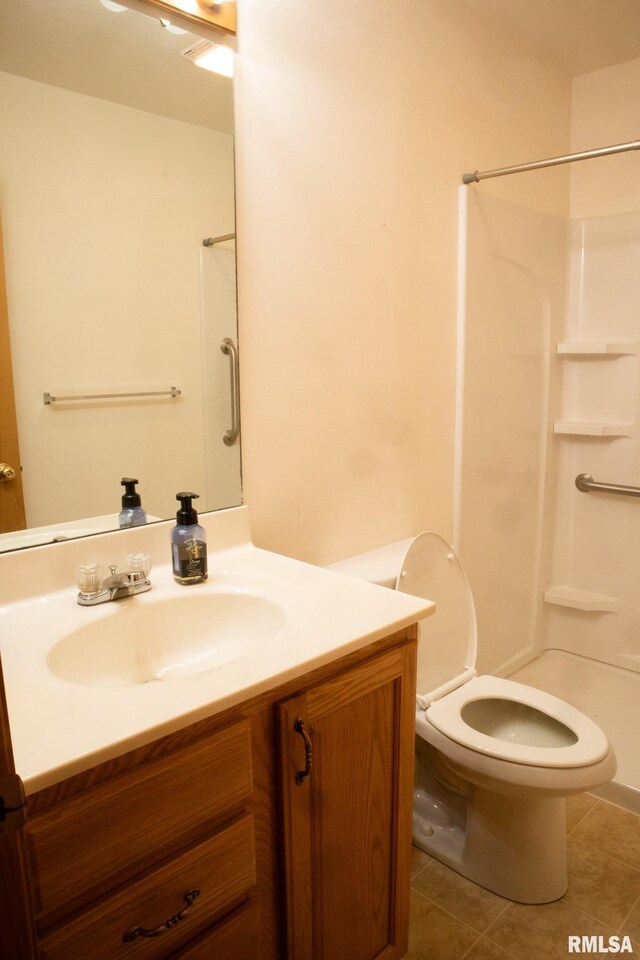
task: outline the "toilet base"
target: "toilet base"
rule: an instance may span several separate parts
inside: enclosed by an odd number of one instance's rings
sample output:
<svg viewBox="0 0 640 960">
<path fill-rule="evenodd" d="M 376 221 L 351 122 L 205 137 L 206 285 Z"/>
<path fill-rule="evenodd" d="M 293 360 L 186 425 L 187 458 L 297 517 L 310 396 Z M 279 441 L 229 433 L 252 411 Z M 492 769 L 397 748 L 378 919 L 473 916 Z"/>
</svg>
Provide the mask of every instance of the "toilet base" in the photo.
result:
<svg viewBox="0 0 640 960">
<path fill-rule="evenodd" d="M 534 798 L 502 795 L 471 784 L 466 796 L 456 789 L 451 789 L 423 767 L 414 795 L 414 818 L 413 841 L 416 846 L 467 878 L 506 899 L 529 904 L 547 903 L 562 898 L 567 888 L 566 802 L 564 797 Z"/>
</svg>

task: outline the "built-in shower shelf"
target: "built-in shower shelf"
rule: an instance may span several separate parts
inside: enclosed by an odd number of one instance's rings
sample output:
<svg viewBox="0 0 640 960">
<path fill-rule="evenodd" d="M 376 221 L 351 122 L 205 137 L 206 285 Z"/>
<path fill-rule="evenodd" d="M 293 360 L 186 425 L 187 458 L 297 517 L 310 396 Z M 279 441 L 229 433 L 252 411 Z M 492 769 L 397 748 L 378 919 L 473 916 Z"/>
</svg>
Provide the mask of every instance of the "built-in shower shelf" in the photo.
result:
<svg viewBox="0 0 640 960">
<path fill-rule="evenodd" d="M 633 423 L 623 422 L 601 422 L 574 420 L 558 421 L 554 425 L 554 433 L 559 435 L 578 436 L 609 437 L 626 437 L 631 436 L 631 432 L 633 427 Z"/>
<path fill-rule="evenodd" d="M 617 356 L 638 354 L 639 341 L 608 342 L 598 341 L 589 342 L 585 341 L 579 342 L 557 342 L 557 354 L 561 357 L 570 357 Z"/>
<path fill-rule="evenodd" d="M 544 600 L 547 603 L 589 612 L 616 612 L 619 601 L 619 598 L 603 594 L 562 586 L 552 586 L 545 591 Z"/>
</svg>

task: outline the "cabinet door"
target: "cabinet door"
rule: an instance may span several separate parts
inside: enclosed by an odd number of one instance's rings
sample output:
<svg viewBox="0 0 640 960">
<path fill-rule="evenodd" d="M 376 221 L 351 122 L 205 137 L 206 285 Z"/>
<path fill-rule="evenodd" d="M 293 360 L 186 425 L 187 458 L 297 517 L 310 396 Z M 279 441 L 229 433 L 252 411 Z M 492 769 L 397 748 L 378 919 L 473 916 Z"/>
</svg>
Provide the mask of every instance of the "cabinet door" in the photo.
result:
<svg viewBox="0 0 640 960">
<path fill-rule="evenodd" d="M 415 644 L 408 643 L 351 669 L 279 705 L 279 723 L 286 906 L 287 960 L 389 960 L 403 956 L 407 948 L 409 898 L 415 704 Z"/>
</svg>

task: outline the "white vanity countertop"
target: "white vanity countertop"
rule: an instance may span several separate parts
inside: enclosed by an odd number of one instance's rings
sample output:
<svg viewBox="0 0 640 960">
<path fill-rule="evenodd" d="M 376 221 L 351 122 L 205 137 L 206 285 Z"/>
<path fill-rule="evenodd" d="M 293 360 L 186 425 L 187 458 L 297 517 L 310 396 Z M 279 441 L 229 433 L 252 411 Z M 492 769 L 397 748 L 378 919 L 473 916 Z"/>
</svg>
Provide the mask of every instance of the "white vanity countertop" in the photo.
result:
<svg viewBox="0 0 640 960">
<path fill-rule="evenodd" d="M 357 650 L 433 613 L 435 604 L 256 548 L 249 540 L 247 508 L 236 508 L 200 517 L 208 532 L 209 576 L 207 583 L 184 587 L 174 583 L 169 563 L 153 563 L 151 592 L 90 608 L 76 604 L 75 566 L 84 559 L 122 563 L 125 553 L 147 549 L 154 561 L 169 559 L 168 532 L 172 523 L 163 523 L 0 556 L 0 581 L 4 586 L 0 609 L 0 645 L 16 768 L 29 794 L 241 702 Z M 167 680 L 119 686 L 91 686 L 60 679 L 47 666 L 48 653 L 57 641 L 93 620 L 114 618 L 114 629 L 127 611 L 163 599 L 223 591 L 239 583 L 279 604 L 287 616 L 277 635 L 254 652 L 213 669 Z M 181 625 L 188 631 L 189 623 L 186 614 Z"/>
</svg>

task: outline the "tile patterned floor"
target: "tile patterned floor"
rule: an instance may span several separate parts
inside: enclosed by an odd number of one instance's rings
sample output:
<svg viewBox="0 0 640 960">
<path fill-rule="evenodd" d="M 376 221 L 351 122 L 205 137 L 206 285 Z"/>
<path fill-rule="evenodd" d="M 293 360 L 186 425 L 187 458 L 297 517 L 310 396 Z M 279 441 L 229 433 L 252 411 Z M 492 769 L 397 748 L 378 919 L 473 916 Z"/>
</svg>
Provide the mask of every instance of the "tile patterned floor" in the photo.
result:
<svg viewBox="0 0 640 960">
<path fill-rule="evenodd" d="M 635 954 L 623 953 L 619 957 L 640 956 L 640 817 L 585 793 L 568 799 L 567 812 L 569 883 L 567 892 L 561 900 L 546 905 L 530 906 L 510 902 L 477 886 L 413 847 L 413 858 L 410 945 L 406 960 L 554 960 L 569 957 L 567 935 L 603 935 L 607 944 L 609 935 L 630 936 Z M 585 954 L 591 957 L 609 958 L 611 953 Z"/>
</svg>

